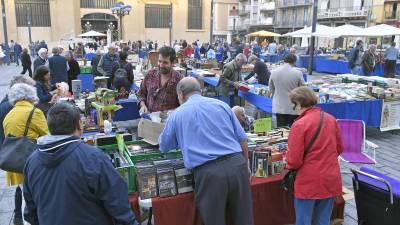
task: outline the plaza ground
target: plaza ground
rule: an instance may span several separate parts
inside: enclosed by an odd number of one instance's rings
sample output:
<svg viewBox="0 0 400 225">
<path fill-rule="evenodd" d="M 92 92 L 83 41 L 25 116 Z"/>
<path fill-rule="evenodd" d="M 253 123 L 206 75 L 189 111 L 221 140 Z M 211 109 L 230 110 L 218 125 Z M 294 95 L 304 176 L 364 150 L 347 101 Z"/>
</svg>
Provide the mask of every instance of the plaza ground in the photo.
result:
<svg viewBox="0 0 400 225">
<path fill-rule="evenodd" d="M 376 153 L 377 165 L 370 166 L 383 173 L 394 177 L 400 180 L 400 133 L 396 131 L 394 132 L 385 132 L 383 133 L 376 129 L 367 129 L 367 139 L 373 142 L 379 146 Z M 7 225 L 12 224 L 13 211 L 14 207 L 14 188 L 7 187 L 5 180 L 5 172 L 0 169 L 0 225 Z M 16 67 L 14 63 L 9 66 L 4 65 L 0 66 L 0 100 L 4 97 L 8 89 L 10 81 L 13 75 L 19 74 L 22 70 L 22 66 Z M 354 198 L 346 202 L 345 211 L 344 225 L 357 225 L 357 213 Z M 343 184 L 347 189 L 351 190 L 353 189 L 352 185 L 351 176 L 349 173 L 351 168 L 357 168 L 361 165 L 352 165 L 341 161 Z M 316 74 L 312 76 L 318 76 L 322 74 Z"/>
</svg>

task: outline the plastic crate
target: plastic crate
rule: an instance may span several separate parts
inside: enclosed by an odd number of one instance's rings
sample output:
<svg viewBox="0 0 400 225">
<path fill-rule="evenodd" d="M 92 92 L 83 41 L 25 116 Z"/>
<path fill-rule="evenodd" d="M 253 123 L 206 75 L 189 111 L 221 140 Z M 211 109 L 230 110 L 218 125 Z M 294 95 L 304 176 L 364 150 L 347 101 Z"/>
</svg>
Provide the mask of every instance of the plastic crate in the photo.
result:
<svg viewBox="0 0 400 225">
<path fill-rule="evenodd" d="M 84 66 L 86 67 L 81 67 L 80 69 L 80 73 L 83 74 L 91 74 L 92 72 L 92 67 L 88 66 Z"/>
<path fill-rule="evenodd" d="M 128 186 L 128 192 L 131 193 L 136 192 L 137 189 L 136 184 L 136 173 L 133 162 L 131 160 L 126 149 L 123 153 L 123 155 L 130 165 L 128 166 L 115 168 L 122 178 L 127 182 Z M 98 148 L 99 148 L 106 152 L 117 150 L 118 152 L 118 146 L 116 145 L 107 145 L 105 146 L 98 146 Z"/>
</svg>

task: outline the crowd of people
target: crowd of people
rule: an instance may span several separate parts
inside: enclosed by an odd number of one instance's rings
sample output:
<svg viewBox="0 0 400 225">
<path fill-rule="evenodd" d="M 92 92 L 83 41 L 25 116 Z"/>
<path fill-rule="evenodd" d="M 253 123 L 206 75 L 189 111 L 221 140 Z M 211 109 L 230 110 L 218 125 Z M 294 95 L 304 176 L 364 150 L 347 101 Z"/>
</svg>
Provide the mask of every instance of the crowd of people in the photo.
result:
<svg viewBox="0 0 400 225">
<path fill-rule="evenodd" d="M 193 171 L 196 184 L 194 190 L 196 204 L 204 225 L 225 225 L 227 212 L 237 224 L 253 225 L 253 215 L 246 131 L 251 131 L 252 119 L 245 115 L 243 108 L 234 103 L 232 108 L 224 102 L 236 95 L 242 78 L 240 69 L 247 63 L 254 65 L 254 70 L 245 79 L 250 79 L 256 74 L 259 82 L 270 86 L 274 112 L 277 116 L 279 126 L 293 125 L 288 141 L 287 168 L 298 170 L 295 186 L 296 225 L 310 225 L 312 217 L 320 224 L 328 225 L 335 197 L 341 195 L 341 178 L 337 159 L 343 148 L 336 121 L 332 116 L 316 107 L 317 99 L 314 92 L 305 87 L 302 73 L 294 68 L 297 58 L 292 49 L 285 53 L 282 65 L 271 72 L 259 58 L 260 49 L 282 54 L 287 50 L 274 42 L 247 45 L 236 42 L 231 47 L 219 42 L 216 52 L 213 46 L 206 43 L 202 44 L 197 41 L 191 44 L 184 41 L 170 47 L 165 46 L 158 49 L 158 66 L 146 72 L 137 95 L 141 113 L 174 110 L 169 117 L 159 140 L 162 153 L 178 148 L 182 151 L 185 167 Z M 28 138 L 37 140 L 38 148 L 29 158 L 22 173 L 7 172 L 7 183 L 11 186 L 18 185 L 15 194 L 15 207 L 14 224 L 20 225 L 24 219 L 33 225 L 68 224 L 118 224 L 131 225 L 137 223 L 128 202 L 128 187 L 101 151 L 80 141 L 83 128 L 79 113 L 73 106 L 56 102 L 62 90 L 60 83 L 68 83 L 75 78 L 79 67 L 72 52 L 55 47 L 49 57 L 47 48 L 40 48 L 33 62 L 33 79 L 23 75 L 15 76 L 11 83 L 9 92 L 0 105 L 0 120 L 3 126 L 0 135 L 3 139 L 9 135 L 23 136 L 26 129 Z M 222 72 L 217 88 L 224 101 L 201 96 L 202 88 L 195 78 L 185 77 L 173 69 L 179 52 L 184 50 L 190 57 L 211 58 L 221 50 L 223 63 Z M 132 65 L 126 61 L 129 48 L 123 48 L 118 52 L 116 46 L 110 45 L 107 53 L 97 52 L 92 61 L 93 74 L 109 77 L 109 87 L 129 91 L 133 80 Z M 324 124 L 317 139 L 312 140 L 320 121 Z M 26 209 L 22 217 L 22 194 L 26 203 Z M 308 155 L 303 159 L 306 146 L 310 146 Z M 33 116 L 30 125 L 26 123 L 31 112 Z"/>
</svg>

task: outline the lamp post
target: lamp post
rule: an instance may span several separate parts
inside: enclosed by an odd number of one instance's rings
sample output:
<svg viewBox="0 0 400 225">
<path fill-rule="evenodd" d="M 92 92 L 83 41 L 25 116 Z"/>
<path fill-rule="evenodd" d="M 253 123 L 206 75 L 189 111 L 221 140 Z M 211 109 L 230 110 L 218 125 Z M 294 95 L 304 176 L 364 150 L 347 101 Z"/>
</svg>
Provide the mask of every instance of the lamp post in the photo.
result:
<svg viewBox="0 0 400 225">
<path fill-rule="evenodd" d="M 119 40 L 122 40 L 122 19 L 125 15 L 129 15 L 130 11 L 132 10 L 132 6 L 128 5 L 126 5 L 122 2 L 118 2 L 115 6 L 111 8 L 112 13 L 118 16 L 119 18 Z"/>
<path fill-rule="evenodd" d="M 3 0 L 1 0 L 2 14 L 3 25 L 4 39 L 5 44 L 8 44 L 8 40 L 7 25 L 6 15 L 5 6 L 5 1 Z"/>
<path fill-rule="evenodd" d="M 92 24 L 88 21 L 84 24 L 86 32 L 90 31 L 91 29 L 92 31 Z"/>
<path fill-rule="evenodd" d="M 314 0 L 313 7 L 313 13 L 312 24 L 311 39 L 309 49 L 310 49 L 309 54 L 310 54 L 310 58 L 308 67 L 308 71 L 309 75 L 312 75 L 313 69 L 314 58 L 315 40 L 315 36 L 312 35 L 316 30 L 317 17 L 318 9 L 318 0 Z"/>
<path fill-rule="evenodd" d="M 27 20 L 28 28 L 29 42 L 31 45 L 32 41 L 31 28 L 31 10 L 29 5 L 27 8 Z"/>
</svg>

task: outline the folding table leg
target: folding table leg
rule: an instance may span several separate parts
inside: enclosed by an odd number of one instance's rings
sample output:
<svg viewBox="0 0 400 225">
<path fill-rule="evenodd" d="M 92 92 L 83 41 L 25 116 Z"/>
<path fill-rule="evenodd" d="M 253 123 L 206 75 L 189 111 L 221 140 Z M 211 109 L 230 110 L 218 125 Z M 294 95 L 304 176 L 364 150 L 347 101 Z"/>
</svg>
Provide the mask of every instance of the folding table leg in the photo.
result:
<svg viewBox="0 0 400 225">
<path fill-rule="evenodd" d="M 152 218 L 153 214 L 152 211 L 152 207 L 149 208 L 148 220 L 147 225 L 152 225 Z"/>
</svg>

